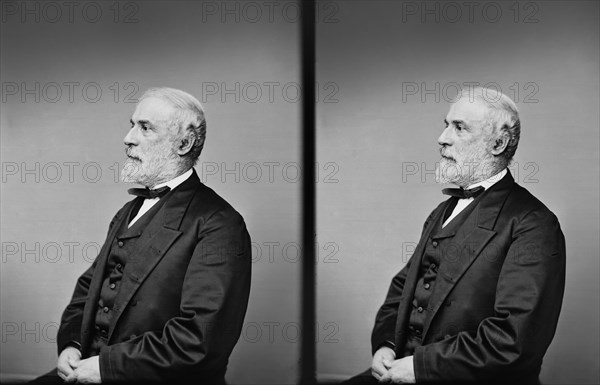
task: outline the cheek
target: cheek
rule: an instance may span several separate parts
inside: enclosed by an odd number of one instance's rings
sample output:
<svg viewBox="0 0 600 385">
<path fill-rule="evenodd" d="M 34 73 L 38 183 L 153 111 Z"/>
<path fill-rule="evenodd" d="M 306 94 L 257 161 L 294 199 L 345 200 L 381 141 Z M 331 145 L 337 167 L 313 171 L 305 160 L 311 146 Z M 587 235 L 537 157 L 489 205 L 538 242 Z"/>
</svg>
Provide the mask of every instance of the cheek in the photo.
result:
<svg viewBox="0 0 600 385">
<path fill-rule="evenodd" d="M 166 148 L 171 146 L 170 145 L 169 141 L 163 138 L 149 138 L 145 141 L 144 146 L 148 149 L 162 149 Z"/>
<path fill-rule="evenodd" d="M 478 139 L 471 139 L 456 143 L 455 147 L 458 154 L 462 156 L 465 156 L 469 154 L 477 153 L 486 148 L 484 143 Z"/>
<path fill-rule="evenodd" d="M 162 140 L 156 141 L 153 145 L 156 150 L 157 154 L 157 156 L 159 152 L 162 156 L 169 156 L 175 153 L 176 151 L 176 142 L 169 139 L 164 139 Z"/>
</svg>

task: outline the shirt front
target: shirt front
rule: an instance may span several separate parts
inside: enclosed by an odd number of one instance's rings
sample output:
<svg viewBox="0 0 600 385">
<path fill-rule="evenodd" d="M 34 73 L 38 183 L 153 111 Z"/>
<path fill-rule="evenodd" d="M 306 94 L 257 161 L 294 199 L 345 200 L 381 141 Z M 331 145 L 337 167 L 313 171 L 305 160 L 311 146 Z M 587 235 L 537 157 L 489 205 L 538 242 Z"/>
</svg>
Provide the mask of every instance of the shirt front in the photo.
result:
<svg viewBox="0 0 600 385">
<path fill-rule="evenodd" d="M 182 174 L 168 181 L 157 185 L 153 188 L 156 189 L 167 186 L 172 190 L 185 181 L 191 176 L 193 172 L 192 167 L 189 170 Z M 134 223 L 154 206 L 160 199 L 159 197 L 152 199 L 145 199 L 137 214 L 131 221 L 127 227 L 131 227 Z"/>
<path fill-rule="evenodd" d="M 470 189 L 481 186 L 486 190 L 502 179 L 507 173 L 507 168 L 504 168 L 502 171 L 481 182 L 478 182 L 467 187 L 467 189 Z M 459 199 L 451 215 L 446 219 L 442 225 L 442 229 L 444 227 L 458 215 L 472 202 L 473 202 L 474 198 L 468 198 L 466 199 Z"/>
</svg>

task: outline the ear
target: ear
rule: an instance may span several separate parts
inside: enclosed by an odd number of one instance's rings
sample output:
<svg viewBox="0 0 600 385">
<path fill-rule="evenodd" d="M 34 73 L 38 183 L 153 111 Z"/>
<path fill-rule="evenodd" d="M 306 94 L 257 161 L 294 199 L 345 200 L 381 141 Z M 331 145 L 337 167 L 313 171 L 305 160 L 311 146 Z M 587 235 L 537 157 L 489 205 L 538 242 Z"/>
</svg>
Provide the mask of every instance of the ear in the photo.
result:
<svg viewBox="0 0 600 385">
<path fill-rule="evenodd" d="M 498 156 L 503 153 L 508 145 L 510 138 L 510 136 L 508 132 L 504 130 L 501 130 L 499 135 L 497 137 L 492 143 L 492 147 L 491 152 L 494 156 Z"/>
<path fill-rule="evenodd" d="M 178 155 L 183 156 L 190 152 L 195 142 L 195 137 L 191 131 L 187 130 L 186 131 L 182 137 L 177 141 L 177 146 L 176 151 Z"/>
</svg>

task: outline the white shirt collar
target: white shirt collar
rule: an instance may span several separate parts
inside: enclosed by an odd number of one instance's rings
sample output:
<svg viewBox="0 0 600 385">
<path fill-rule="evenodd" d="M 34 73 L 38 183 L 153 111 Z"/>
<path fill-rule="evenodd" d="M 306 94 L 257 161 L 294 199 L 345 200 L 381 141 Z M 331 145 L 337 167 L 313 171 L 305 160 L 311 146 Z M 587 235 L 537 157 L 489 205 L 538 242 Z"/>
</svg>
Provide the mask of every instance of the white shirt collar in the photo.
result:
<svg viewBox="0 0 600 385">
<path fill-rule="evenodd" d="M 503 178 L 507 173 L 507 168 L 504 168 L 502 171 L 494 175 L 487 179 L 468 186 L 467 189 L 471 189 L 479 186 L 483 186 L 486 190 L 488 189 Z"/>
<path fill-rule="evenodd" d="M 153 189 L 162 188 L 160 187 L 168 186 L 172 190 L 189 178 L 192 174 L 193 170 L 191 167 L 189 170 L 182 174 L 174 178 L 169 181 L 159 184 L 153 187 Z"/>
</svg>

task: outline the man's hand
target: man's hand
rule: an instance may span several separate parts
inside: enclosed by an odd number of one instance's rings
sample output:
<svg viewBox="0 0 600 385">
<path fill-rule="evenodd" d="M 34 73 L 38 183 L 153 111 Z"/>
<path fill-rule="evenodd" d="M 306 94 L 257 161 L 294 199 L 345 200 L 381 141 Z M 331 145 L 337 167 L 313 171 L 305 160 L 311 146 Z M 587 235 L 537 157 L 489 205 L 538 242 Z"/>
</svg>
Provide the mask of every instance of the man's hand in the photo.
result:
<svg viewBox="0 0 600 385">
<path fill-rule="evenodd" d="M 395 352 L 391 348 L 384 346 L 376 351 L 373 357 L 371 369 L 371 373 L 377 380 L 381 380 L 382 376 L 384 376 L 388 371 L 387 366 L 393 362 L 395 358 Z"/>
<path fill-rule="evenodd" d="M 60 354 L 58 358 L 57 365 L 57 372 L 58 376 L 66 382 L 75 382 L 74 371 L 74 365 L 81 360 L 81 352 L 77 348 L 73 347 L 66 347 Z"/>
<path fill-rule="evenodd" d="M 391 382 L 396 384 L 401 383 L 415 383 L 415 376 L 414 371 L 413 356 L 408 356 L 392 362 L 385 365 L 388 372 L 384 374 L 379 381 L 382 382 Z"/>
<path fill-rule="evenodd" d="M 74 373 L 78 383 L 101 383 L 101 379 L 99 365 L 99 356 L 92 356 L 92 357 L 76 362 L 74 366 Z"/>
</svg>

